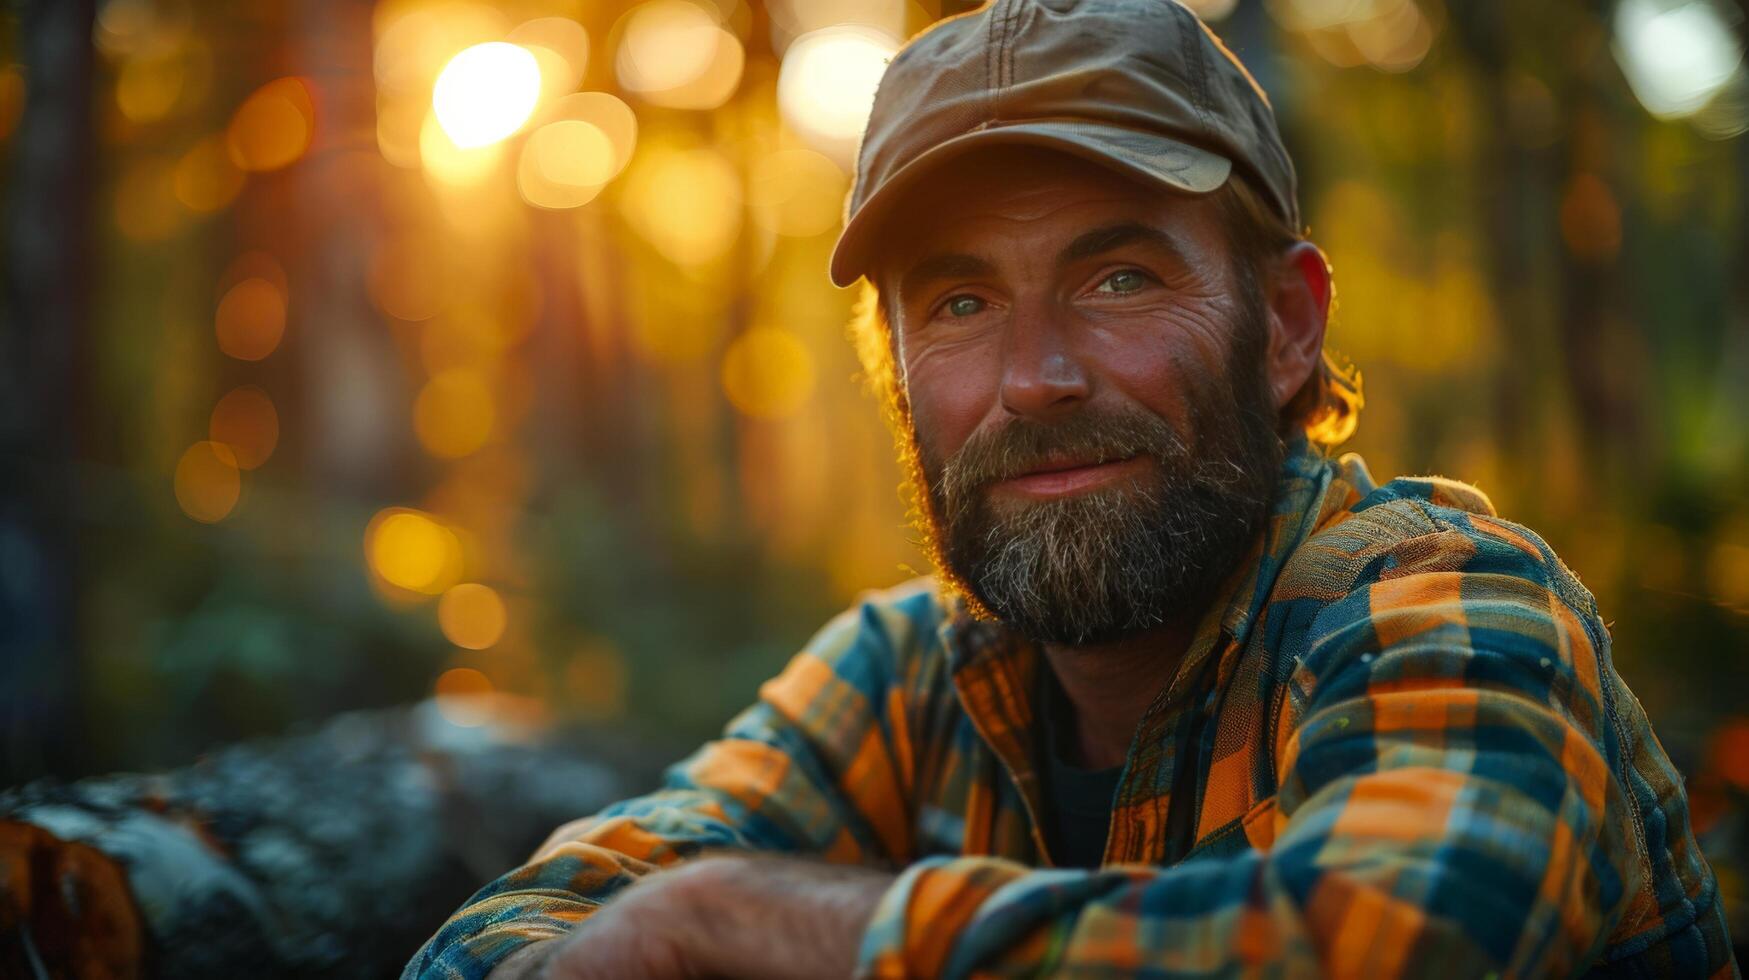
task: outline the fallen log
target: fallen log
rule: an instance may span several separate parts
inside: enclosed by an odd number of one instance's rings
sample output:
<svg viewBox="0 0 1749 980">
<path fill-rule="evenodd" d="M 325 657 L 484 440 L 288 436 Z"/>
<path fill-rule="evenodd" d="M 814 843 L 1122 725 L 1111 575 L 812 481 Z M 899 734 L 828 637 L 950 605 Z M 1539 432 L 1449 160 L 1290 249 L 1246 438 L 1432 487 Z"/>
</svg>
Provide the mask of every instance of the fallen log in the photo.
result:
<svg viewBox="0 0 1749 980">
<path fill-rule="evenodd" d="M 475 888 L 522 860 L 553 828 L 653 782 L 662 761 L 648 751 L 580 730 L 535 739 L 492 725 L 452 726 L 428 703 L 410 709 L 340 716 L 309 734 L 233 745 L 186 769 L 151 775 L 118 775 L 65 783 L 43 781 L 0 793 L 0 976 L 106 978 L 389 977 Z"/>
</svg>

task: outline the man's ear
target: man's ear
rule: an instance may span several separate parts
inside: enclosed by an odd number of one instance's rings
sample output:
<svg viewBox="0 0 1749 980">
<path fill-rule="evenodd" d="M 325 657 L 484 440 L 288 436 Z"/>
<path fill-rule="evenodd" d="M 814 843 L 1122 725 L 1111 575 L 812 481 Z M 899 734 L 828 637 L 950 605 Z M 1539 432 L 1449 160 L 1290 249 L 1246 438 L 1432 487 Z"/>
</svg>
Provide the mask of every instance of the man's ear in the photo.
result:
<svg viewBox="0 0 1749 980">
<path fill-rule="evenodd" d="M 1332 294 L 1331 276 L 1326 257 L 1315 244 L 1302 240 L 1283 250 L 1276 258 L 1265 282 L 1269 328 L 1266 373 L 1276 409 L 1280 411 L 1298 394 L 1320 363 Z"/>
</svg>

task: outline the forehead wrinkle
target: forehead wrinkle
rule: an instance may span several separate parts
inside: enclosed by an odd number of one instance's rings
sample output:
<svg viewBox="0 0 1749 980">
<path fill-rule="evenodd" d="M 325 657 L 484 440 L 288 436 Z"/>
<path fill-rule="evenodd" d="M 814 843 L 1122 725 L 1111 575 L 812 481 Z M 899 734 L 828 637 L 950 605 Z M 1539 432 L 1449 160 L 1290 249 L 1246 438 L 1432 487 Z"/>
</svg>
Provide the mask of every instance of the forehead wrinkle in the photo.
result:
<svg viewBox="0 0 1749 980">
<path fill-rule="evenodd" d="M 1166 231 L 1138 221 L 1126 220 L 1090 230 L 1078 236 L 1060 251 L 1057 263 L 1062 266 L 1131 245 L 1143 245 L 1166 253 L 1183 262 L 1187 258 L 1183 249 L 1175 238 Z"/>
<path fill-rule="evenodd" d="M 963 193 L 946 198 L 928 212 L 935 221 L 952 226 L 981 222 L 1005 223 L 1026 225 L 1045 220 L 1069 209 L 1108 206 L 1125 208 L 1125 196 L 1101 187 L 1090 187 L 1078 181 L 1063 181 L 1052 183 L 1032 182 L 1016 187 L 966 187 Z"/>
</svg>

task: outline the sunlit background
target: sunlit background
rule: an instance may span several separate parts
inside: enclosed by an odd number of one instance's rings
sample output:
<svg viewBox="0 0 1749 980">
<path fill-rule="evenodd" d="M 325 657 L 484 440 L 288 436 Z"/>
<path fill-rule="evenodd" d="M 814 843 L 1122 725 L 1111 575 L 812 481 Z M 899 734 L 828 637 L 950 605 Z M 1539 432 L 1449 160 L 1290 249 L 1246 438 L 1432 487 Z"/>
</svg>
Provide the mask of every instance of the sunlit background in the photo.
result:
<svg viewBox="0 0 1749 980">
<path fill-rule="evenodd" d="M 824 275 L 862 125 L 887 57 L 947 8 L 896 0 L 512 0 L 508 2 L 107 0 L 82 27 L 74 4 L 38 3 L 0 23 L 0 149 L 7 177 L 4 467 L 10 499 L 0 542 L 8 722 L 3 780 L 185 764 L 204 748 L 352 708 L 434 699 L 450 725 L 587 719 L 688 743 L 715 731 L 822 621 L 861 591 L 926 571 L 906 529 L 890 447 L 843 335 L 852 297 Z M 1368 404 L 1353 442 L 1378 475 L 1438 472 L 1478 483 L 1506 514 L 1540 530 L 1601 599 L 1619 666 L 1689 775 L 1702 821 L 1749 781 L 1749 201 L 1744 9 L 1723 0 L 1201 0 L 1193 4 L 1271 91 L 1300 170 L 1311 233 L 1331 254 L 1340 295 L 1332 343 L 1364 371 Z"/>
</svg>

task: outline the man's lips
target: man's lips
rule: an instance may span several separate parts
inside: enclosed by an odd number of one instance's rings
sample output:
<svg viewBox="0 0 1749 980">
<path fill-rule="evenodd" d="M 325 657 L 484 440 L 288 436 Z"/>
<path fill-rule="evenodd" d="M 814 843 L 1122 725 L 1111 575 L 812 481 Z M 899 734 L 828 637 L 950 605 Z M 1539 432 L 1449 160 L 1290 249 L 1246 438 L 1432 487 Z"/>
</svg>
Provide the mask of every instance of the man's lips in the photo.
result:
<svg viewBox="0 0 1749 980">
<path fill-rule="evenodd" d="M 1017 493 L 1024 496 L 1037 497 L 1057 497 L 1085 491 L 1136 475 L 1148 463 L 1143 456 L 1133 456 L 1128 458 L 1100 463 L 1068 460 L 1043 464 L 1032 471 L 992 484 L 992 491 Z"/>
</svg>

